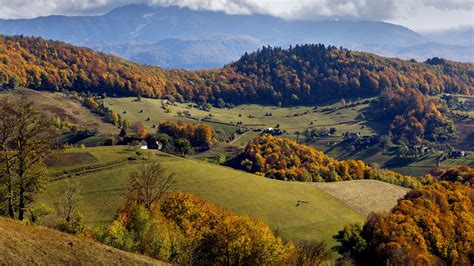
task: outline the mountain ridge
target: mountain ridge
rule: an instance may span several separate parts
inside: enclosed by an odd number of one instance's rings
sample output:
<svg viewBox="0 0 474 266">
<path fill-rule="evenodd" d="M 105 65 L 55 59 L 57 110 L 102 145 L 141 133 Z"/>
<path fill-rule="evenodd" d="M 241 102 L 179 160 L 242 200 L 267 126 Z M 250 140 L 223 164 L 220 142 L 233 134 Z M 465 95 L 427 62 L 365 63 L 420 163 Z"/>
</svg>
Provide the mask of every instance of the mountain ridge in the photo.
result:
<svg viewBox="0 0 474 266">
<path fill-rule="evenodd" d="M 209 68 L 221 67 L 230 62 L 239 59 L 238 54 L 255 50 L 254 43 L 238 44 L 229 42 L 229 47 L 214 43 L 207 43 L 208 50 L 218 51 L 208 62 L 200 62 L 200 58 L 192 55 L 182 54 L 182 50 L 176 48 L 172 45 L 160 45 L 170 56 L 164 55 L 152 47 L 145 51 L 146 56 L 141 55 L 143 51 L 133 53 L 135 46 L 125 47 L 131 40 L 143 48 L 167 39 L 196 38 L 204 42 L 207 36 L 231 35 L 236 36 L 252 36 L 261 45 L 267 45 L 287 47 L 291 45 L 309 43 L 321 43 L 377 53 L 394 57 L 398 56 L 410 60 L 410 54 L 399 53 L 400 49 L 429 42 L 429 39 L 406 27 L 385 22 L 375 21 L 325 20 L 320 21 L 286 20 L 268 15 L 257 14 L 253 15 L 230 15 L 222 12 L 200 11 L 172 6 L 164 7 L 155 7 L 133 4 L 114 9 L 100 16 L 52 16 L 18 20 L 0 20 L 0 33 L 6 35 L 25 35 L 65 41 L 72 44 L 84 46 L 109 53 L 114 53 L 121 57 L 141 63 L 159 65 L 163 67 L 179 67 L 191 69 L 201 68 L 198 65 L 205 65 Z M 450 51 L 441 53 L 432 50 L 426 58 L 417 57 L 417 59 L 426 59 L 433 56 L 465 59 L 454 48 L 446 47 Z M 193 46 L 189 45 L 186 50 L 192 50 Z M 149 57 L 157 60 L 147 61 Z"/>
</svg>

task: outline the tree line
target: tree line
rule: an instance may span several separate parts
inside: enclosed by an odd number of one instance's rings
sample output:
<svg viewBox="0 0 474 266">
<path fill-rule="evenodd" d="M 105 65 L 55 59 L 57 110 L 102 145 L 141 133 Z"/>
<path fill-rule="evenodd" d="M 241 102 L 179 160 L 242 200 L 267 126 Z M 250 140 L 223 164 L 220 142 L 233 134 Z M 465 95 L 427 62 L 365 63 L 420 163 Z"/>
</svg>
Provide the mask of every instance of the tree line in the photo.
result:
<svg viewBox="0 0 474 266">
<path fill-rule="evenodd" d="M 50 90 L 70 90 L 89 91 L 98 94 L 129 96 L 143 96 L 155 98 L 171 98 L 177 101 L 190 101 L 223 105 L 227 102 L 232 104 L 253 103 L 279 105 L 309 105 L 329 100 L 382 95 L 381 101 L 372 107 L 377 108 L 377 119 L 389 120 L 394 140 L 406 139 L 410 141 L 422 139 L 441 141 L 453 138 L 453 123 L 448 118 L 444 107 L 438 102 L 431 100 L 430 96 L 442 93 L 458 93 L 472 95 L 474 85 L 474 65 L 434 58 L 423 63 L 394 59 L 322 45 L 298 45 L 285 50 L 278 47 L 264 47 L 256 52 L 243 55 L 241 59 L 220 69 L 201 71 L 167 70 L 156 67 L 140 65 L 85 48 L 80 48 L 60 42 L 48 41 L 38 38 L 16 36 L 12 37 L 0 36 L 0 84 L 17 84 L 35 89 Z"/>
</svg>

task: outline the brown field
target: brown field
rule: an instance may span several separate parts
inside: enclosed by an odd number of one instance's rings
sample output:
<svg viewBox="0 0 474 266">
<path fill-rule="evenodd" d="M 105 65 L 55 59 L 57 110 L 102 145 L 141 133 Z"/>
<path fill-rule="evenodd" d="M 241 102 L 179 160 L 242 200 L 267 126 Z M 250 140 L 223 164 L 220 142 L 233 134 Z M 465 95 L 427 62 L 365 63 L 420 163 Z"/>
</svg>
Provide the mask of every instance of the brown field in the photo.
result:
<svg viewBox="0 0 474 266">
<path fill-rule="evenodd" d="M 62 120 L 66 119 L 73 123 L 78 125 L 80 129 L 86 129 L 96 131 L 103 134 L 118 134 L 119 129 L 111 124 L 104 122 L 101 117 L 93 113 L 79 102 L 71 99 L 62 93 L 56 93 L 26 89 L 21 88 L 13 91 L 14 95 L 25 95 L 28 99 L 32 99 L 37 104 L 41 110 L 47 111 L 51 113 L 55 116 L 59 116 Z M 1 93 L 0 97 L 5 97 L 12 94 L 10 93 Z"/>
<path fill-rule="evenodd" d="M 88 152 L 82 153 L 73 153 L 57 152 L 49 156 L 45 159 L 45 163 L 47 167 L 63 167 L 76 165 L 89 164 L 97 162 L 97 158 L 95 156 Z"/>
<path fill-rule="evenodd" d="M 402 198 L 409 190 L 409 189 L 376 180 L 353 180 L 355 181 L 350 181 L 326 183 L 320 183 L 314 184 L 319 188 L 338 199 L 365 216 L 372 212 L 387 212 L 396 205 L 398 199 Z"/>
<path fill-rule="evenodd" d="M 474 151 L 474 121 L 473 117 L 468 119 L 460 120 L 461 121 L 456 121 L 456 130 L 458 137 L 457 141 L 454 146 L 458 149 L 463 150 L 470 151 Z"/>
<path fill-rule="evenodd" d="M 147 257 L 122 251 L 96 242 L 91 240 L 77 237 L 42 227 L 24 225 L 15 221 L 4 219 L 0 219 L 0 265 L 29 265 L 33 264 L 42 265 L 67 265 L 71 264 L 108 265 L 167 265 Z"/>
</svg>

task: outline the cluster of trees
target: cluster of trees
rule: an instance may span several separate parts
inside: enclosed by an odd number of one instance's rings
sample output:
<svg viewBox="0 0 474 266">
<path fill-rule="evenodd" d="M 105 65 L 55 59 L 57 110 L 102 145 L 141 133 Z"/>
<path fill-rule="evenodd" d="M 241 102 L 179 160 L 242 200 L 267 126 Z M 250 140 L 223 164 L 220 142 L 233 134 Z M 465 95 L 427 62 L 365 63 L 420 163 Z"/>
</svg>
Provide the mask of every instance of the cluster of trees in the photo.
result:
<svg viewBox="0 0 474 266">
<path fill-rule="evenodd" d="M 128 122 L 127 120 L 122 118 L 118 113 L 111 110 L 107 107 L 105 106 L 103 102 L 99 102 L 92 96 L 88 96 L 90 97 L 84 97 L 82 101 L 85 106 L 94 112 L 98 114 L 103 117 L 106 121 L 115 125 L 121 128 L 127 128 L 128 126 Z"/>
<path fill-rule="evenodd" d="M 403 88 L 398 86 L 391 89 L 384 90 L 381 94 L 380 100 L 375 103 L 373 108 L 380 111 L 375 113 L 375 118 L 383 120 L 392 121 L 389 128 L 389 134 L 396 143 L 421 143 L 424 139 L 435 142 L 443 142 L 456 138 L 454 123 L 448 116 L 448 108 L 438 100 L 425 95 L 418 88 Z"/>
<path fill-rule="evenodd" d="M 283 264 L 294 265 L 298 262 L 305 262 L 309 265 L 327 260 L 331 258 L 330 252 L 323 246 L 319 244 L 302 244 L 284 243 L 282 239 L 274 235 L 267 224 L 253 219 L 247 216 L 239 216 L 208 203 L 198 196 L 184 193 L 167 193 L 168 189 L 173 186 L 172 175 L 164 175 L 162 167 L 158 164 L 152 164 L 144 167 L 139 171 L 131 176 L 129 191 L 125 205 L 119 212 L 115 221 L 109 226 L 101 237 L 103 242 L 118 248 L 130 251 L 137 252 L 168 262 L 182 264 L 217 265 L 272 265 Z"/>
<path fill-rule="evenodd" d="M 473 190 L 458 183 L 452 183 L 443 181 L 410 192 L 388 213 L 370 214 L 365 225 L 348 225 L 341 231 L 337 237 L 341 244 L 340 253 L 361 265 L 467 265 L 471 265 L 474 261 L 474 217 Z"/>
<path fill-rule="evenodd" d="M 215 132 L 208 124 L 195 124 L 189 123 L 187 124 L 180 121 L 176 123 L 169 119 L 167 122 L 161 123 L 158 127 L 158 132 L 156 139 L 161 142 L 165 151 L 176 152 L 180 153 L 183 155 L 190 153 L 192 149 L 198 151 L 204 151 L 210 149 L 215 141 Z"/>
<path fill-rule="evenodd" d="M 45 174 L 43 160 L 49 153 L 51 147 L 57 133 L 51 119 L 38 111 L 34 104 L 26 99 L 22 98 L 4 98 L 0 100 L 0 211 L 0 215 L 6 215 L 12 218 L 25 219 L 28 212 L 28 206 L 32 201 L 34 196 L 42 187 L 43 181 Z"/>
<path fill-rule="evenodd" d="M 439 168 L 433 169 L 429 175 L 427 176 L 428 180 L 437 181 L 441 181 L 458 182 L 468 187 L 474 188 L 474 168 L 467 166 L 462 165 L 454 167 L 447 169 L 443 169 Z"/>
<path fill-rule="evenodd" d="M 304 133 L 303 131 L 303 135 L 304 135 L 306 140 L 314 140 L 314 139 L 327 137 L 336 134 L 337 130 L 336 128 L 329 128 L 331 129 L 323 128 L 316 128 L 312 129 L 305 129 Z"/>
<path fill-rule="evenodd" d="M 138 65 L 115 57 L 83 48 L 75 47 L 64 43 L 20 36 L 12 37 L 0 36 L 0 83 L 10 84 L 12 80 L 20 84 L 34 89 L 51 90 L 70 90 L 89 91 L 98 94 L 106 93 L 110 95 L 134 95 L 158 98 L 170 98 L 180 102 L 193 101 L 202 104 L 212 103 L 218 106 L 223 106 L 227 103 L 237 104 L 244 103 L 256 103 L 285 105 L 310 104 L 328 100 L 378 95 L 383 92 L 383 99 L 374 107 L 383 109 L 381 119 L 391 119 L 394 138 L 418 139 L 425 137 L 431 140 L 444 140 L 452 135 L 452 125 L 443 113 L 443 108 L 429 99 L 428 95 L 435 95 L 443 92 L 452 93 L 472 94 L 474 71 L 473 64 L 464 64 L 438 59 L 422 63 L 385 58 L 365 53 L 351 51 L 330 46 L 318 45 L 302 45 L 286 49 L 266 47 L 256 52 L 244 55 L 237 62 L 220 69 L 205 71 L 166 70 L 156 67 Z M 397 106 L 409 106 L 403 108 Z"/>
<path fill-rule="evenodd" d="M 331 157 L 327 156 L 323 153 L 305 145 L 298 144 L 294 141 L 285 138 L 268 135 L 263 135 L 252 140 L 246 147 L 244 151 L 239 158 L 241 167 L 250 172 L 259 174 L 267 177 L 284 180 L 311 182 L 331 182 L 362 179 L 375 179 L 412 188 L 417 188 L 422 184 L 414 177 L 406 176 L 390 171 L 381 169 L 376 166 L 370 167 L 363 162 L 358 160 L 339 161 Z"/>
</svg>

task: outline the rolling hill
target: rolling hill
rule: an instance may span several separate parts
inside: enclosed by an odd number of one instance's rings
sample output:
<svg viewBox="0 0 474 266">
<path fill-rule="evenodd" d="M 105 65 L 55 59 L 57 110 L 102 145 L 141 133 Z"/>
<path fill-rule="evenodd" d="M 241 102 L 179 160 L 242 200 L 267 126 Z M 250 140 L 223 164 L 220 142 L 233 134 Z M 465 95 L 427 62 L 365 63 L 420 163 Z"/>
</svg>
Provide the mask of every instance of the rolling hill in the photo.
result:
<svg viewBox="0 0 474 266">
<path fill-rule="evenodd" d="M 104 122 L 102 118 L 98 115 L 93 113 L 79 102 L 75 101 L 63 94 L 41 91 L 37 91 L 24 88 L 18 88 L 12 92 L 0 93 L 0 99 L 10 96 L 25 97 L 34 101 L 39 109 L 55 117 L 60 117 L 63 121 L 68 121 L 77 126 L 77 130 L 87 130 L 97 132 L 101 134 L 112 135 L 118 134 L 118 128 L 109 123 Z"/>
<path fill-rule="evenodd" d="M 82 264 L 117 264 L 140 265 L 166 265 L 166 264 L 148 257 L 136 254 L 128 253 L 96 242 L 88 239 L 77 237 L 54 230 L 38 226 L 30 226 L 22 224 L 16 221 L 0 218 L 0 263 L 4 264 L 45 264 L 74 264 L 79 262 Z"/>
<path fill-rule="evenodd" d="M 172 156 L 158 152 L 151 152 L 144 155 L 145 160 L 129 161 L 128 157 L 135 157 L 135 149 L 130 147 L 118 146 L 81 149 L 70 149 L 58 152 L 68 154 L 74 154 L 74 160 L 62 161 L 62 166 L 49 167 L 51 175 L 59 177 L 59 180 L 49 183 L 46 189 L 39 197 L 38 203 L 45 203 L 51 206 L 61 197 L 65 184 L 70 180 L 79 184 L 81 195 L 79 209 L 84 215 L 85 221 L 90 225 L 106 225 L 111 222 L 124 198 L 129 175 L 144 163 L 159 162 L 163 165 L 167 173 L 175 172 L 175 179 L 176 183 L 172 190 L 194 193 L 213 203 L 219 207 L 224 207 L 237 214 L 245 214 L 268 222 L 272 229 L 277 231 L 285 238 L 293 240 L 317 240 L 324 241 L 332 246 L 337 244 L 332 237 L 347 223 L 363 221 L 364 217 L 347 205 L 309 183 L 287 182 L 273 180 L 201 161 Z M 94 163 L 76 159 L 87 153 L 97 159 Z M 298 205 L 299 200 L 307 201 L 309 203 Z M 71 173 L 63 175 L 64 171 Z"/>
<path fill-rule="evenodd" d="M 117 57 L 70 45 L 60 42 L 19 36 L 13 37 L 1 36 L 0 41 L 0 83 L 17 83 L 33 89 L 86 91 L 111 95 L 140 95 L 155 98 L 171 96 L 178 101 L 189 101 L 217 103 L 220 97 L 226 102 L 237 104 L 247 103 L 274 104 L 278 102 L 288 105 L 314 104 L 326 100 L 355 97 L 375 96 L 387 89 L 394 91 L 399 87 L 406 89 L 417 89 L 423 94 L 455 93 L 472 94 L 474 65 L 458 63 L 437 58 L 423 63 L 384 58 L 379 56 L 318 44 L 296 46 L 288 49 L 265 47 L 258 51 L 250 54 L 246 53 L 237 61 L 223 68 L 210 71 L 199 71 L 169 70 L 128 62 Z"/>
</svg>

